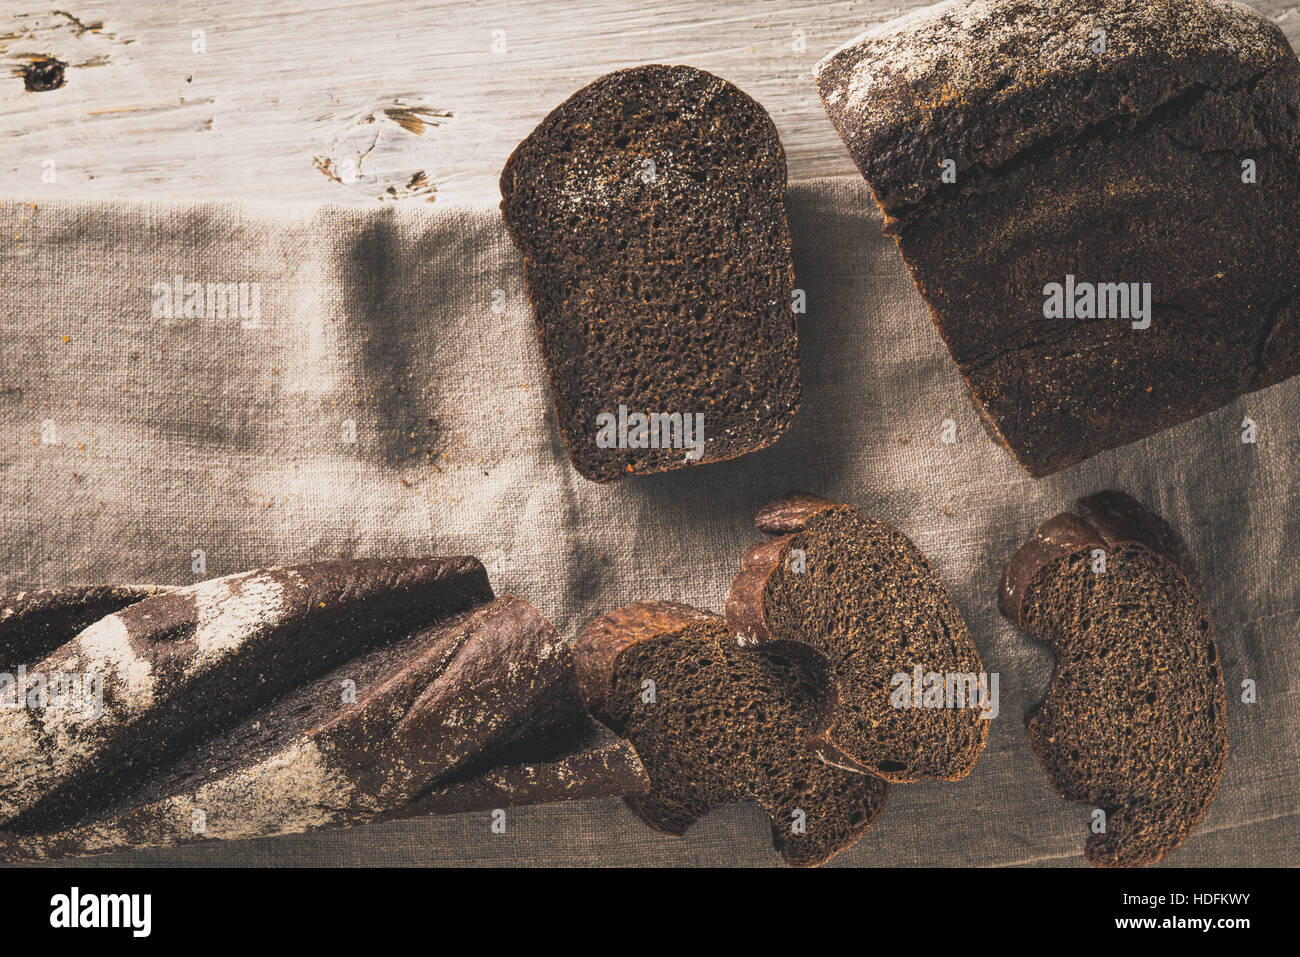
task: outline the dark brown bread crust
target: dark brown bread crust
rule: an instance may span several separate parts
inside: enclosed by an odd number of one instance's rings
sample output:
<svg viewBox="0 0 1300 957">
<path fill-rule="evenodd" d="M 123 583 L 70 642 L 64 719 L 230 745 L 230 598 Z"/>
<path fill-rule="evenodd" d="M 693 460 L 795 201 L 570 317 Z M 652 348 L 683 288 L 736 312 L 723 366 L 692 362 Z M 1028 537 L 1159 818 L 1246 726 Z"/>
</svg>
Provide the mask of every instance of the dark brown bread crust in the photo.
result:
<svg viewBox="0 0 1300 957">
<path fill-rule="evenodd" d="M 939 594 L 939 629 L 961 649 L 960 661 L 949 662 L 954 672 L 978 674 L 982 669 L 979 653 L 946 590 L 915 546 L 897 531 L 863 518 L 855 509 L 806 492 L 791 492 L 761 509 L 755 522 L 760 531 L 778 535 L 749 549 L 742 557 L 740 573 L 734 578 L 725 607 L 727 622 L 741 645 L 759 645 L 774 641 L 799 641 L 818 647 L 820 622 L 806 617 L 798 629 L 774 627 L 774 620 L 785 610 L 774 593 L 790 565 L 792 550 L 806 544 L 805 532 L 821 534 L 819 522 L 837 515 L 849 523 L 866 522 L 901 540 L 900 547 Z M 914 753 L 924 748 L 944 757 L 924 773 L 896 756 L 880 760 L 868 760 L 866 752 L 850 743 L 852 735 L 846 728 L 847 710 L 838 716 L 814 742 L 824 759 L 839 766 L 868 772 L 895 782 L 915 781 L 925 776 L 957 781 L 971 772 L 987 740 L 988 722 L 971 709 L 965 726 L 972 739 L 963 745 L 948 730 L 926 741 L 899 742 L 898 750 Z M 849 653 L 838 654 L 839 667 L 848 669 L 851 657 L 859 662 L 877 661 L 885 668 L 880 648 L 865 644 Z M 861 668 L 855 668 L 852 678 L 846 669 L 840 679 L 838 698 L 859 694 L 863 685 Z M 856 709 L 873 728 L 882 714 L 876 707 Z M 887 689 L 893 674 L 872 674 L 871 686 Z M 897 616 L 923 615 L 920 605 L 897 608 Z M 882 585 L 887 580 L 888 568 L 879 572 Z"/>
<path fill-rule="evenodd" d="M 837 701 L 823 662 L 808 647 L 778 642 L 761 651 L 741 651 L 731 641 L 723 618 L 685 605 L 662 602 L 643 602 L 619 608 L 587 624 L 575 642 L 578 673 L 587 675 L 587 693 L 601 719 L 634 744 L 651 778 L 647 794 L 627 797 L 628 804 L 654 829 L 679 836 L 711 809 L 738 800 L 755 799 L 771 817 L 774 846 L 792 866 L 816 866 L 856 843 L 882 811 L 888 787 L 882 779 L 828 761 L 819 745 Z M 691 717 L 665 737 L 650 731 L 658 708 L 679 708 Z M 769 740 L 784 710 L 798 708 L 800 733 L 794 740 Z M 646 677 L 655 680 L 661 700 L 649 705 L 632 703 Z M 808 814 L 808 834 L 791 836 L 787 813 L 798 806 Z M 755 694 L 764 676 L 790 694 Z M 749 755 L 754 767 L 739 771 L 735 755 Z M 695 699 L 683 688 L 704 674 Z M 635 661 L 628 657 L 646 649 L 652 653 Z M 672 673 L 675 665 L 683 666 L 687 676 Z M 758 686 L 745 683 L 759 675 Z"/>
<path fill-rule="evenodd" d="M 755 523 L 759 531 L 772 536 L 802 530 L 811 518 L 824 509 L 834 505 L 823 497 L 814 494 L 800 491 L 792 491 L 764 506 L 758 513 Z"/>
<path fill-rule="evenodd" d="M 1121 491 L 1111 490 L 1096 493 L 1078 499 L 1075 504 L 1079 514 L 1111 548 L 1126 542 L 1140 544 L 1161 555 L 1175 565 L 1191 583 L 1199 588 L 1199 576 L 1190 552 L 1183 538 L 1172 526 L 1161 517 L 1143 507 L 1135 498 Z"/>
<path fill-rule="evenodd" d="M 612 796 L 644 791 L 648 782 L 633 749 L 591 719 L 576 688 L 570 647 L 532 605 L 510 594 L 494 601 L 476 559 L 319 564 L 277 570 L 279 580 L 312 579 L 328 594 L 338 594 L 330 582 L 342 582 L 358 606 L 353 628 L 373 627 L 395 600 L 410 602 L 409 615 L 322 676 L 303 669 L 282 693 L 260 692 L 254 709 L 232 727 L 160 720 L 165 746 L 147 763 L 140 761 L 110 779 L 111 787 L 90 797 L 80 786 L 62 788 L 78 799 L 61 804 L 39 800 L 0 832 L 0 859 L 28 860 L 215 839 L 237 839 L 303 831 L 437 811 L 486 809 L 579 796 Z M 334 610 L 328 601 L 311 604 L 296 625 L 308 639 L 328 639 Z M 248 663 L 248 683 L 262 689 L 246 640 L 237 653 Z M 422 586 L 449 576 L 456 587 L 439 593 Z M 197 618 L 172 632 L 202 632 L 204 622 Z M 194 813 L 205 815 L 205 831 L 193 833 Z M 233 621 L 248 623 L 248 614 L 236 614 Z"/>
<path fill-rule="evenodd" d="M 493 767 L 475 771 L 450 782 L 441 782 L 397 815 L 404 817 L 468 812 L 571 800 L 617 796 L 632 797 L 649 792 L 649 778 L 633 747 L 602 724 L 585 717 L 578 727 L 565 726 L 529 736 L 507 754 L 492 757 Z M 511 764 L 510 760 L 522 756 L 529 758 L 525 763 Z"/>
<path fill-rule="evenodd" d="M 725 606 L 727 621 L 743 644 L 755 644 L 771 640 L 763 607 L 763 593 L 772 574 L 782 566 L 786 550 L 796 533 L 805 529 L 809 521 L 824 510 L 847 507 L 833 503 L 816 494 L 795 490 L 761 507 L 754 522 L 759 531 L 776 537 L 754 545 L 741 556 L 741 573 L 734 578 Z"/>
<path fill-rule="evenodd" d="M 575 670 L 580 689 L 591 712 L 603 718 L 605 700 L 617 658 L 630 646 L 638 642 L 658 637 L 700 621 L 722 621 L 718 616 L 681 603 L 657 601 L 643 601 L 618 608 L 589 622 L 579 633 L 574 642 Z"/>
<path fill-rule="evenodd" d="M 1300 64 L 1280 28 L 1252 9 L 1218 0 L 971 0 L 927 8 L 859 37 L 824 60 L 817 76 L 823 103 L 872 190 L 942 337 L 997 436 L 1031 475 L 1040 476 L 1192 418 L 1300 372 L 1300 188 Z M 1132 329 L 1129 317 L 1044 318 L 1045 286 L 1069 275 L 1088 283 L 1151 283 L 1150 328 Z M 1242 183 L 1242 160 L 1257 163 L 1258 182 Z M 940 180 L 940 163 L 956 162 L 956 183 Z M 1097 29 L 1105 29 L 1106 52 L 1091 49 Z"/>
<path fill-rule="evenodd" d="M 999 608 L 1003 614 L 1018 625 L 1022 624 L 1021 612 L 1025 593 L 1030 583 L 1044 567 L 1061 558 L 1080 552 L 1106 547 L 1106 543 L 1089 524 L 1077 515 L 1064 513 L 1048 520 L 1038 527 L 1031 538 L 1021 546 L 1004 568 L 999 589 Z"/>
<path fill-rule="evenodd" d="M 1196 828 L 1211 804 L 1228 756 L 1227 698 L 1212 626 L 1198 594 L 1195 569 L 1184 541 L 1170 525 L 1123 492 L 1105 491 L 1080 499 L 1076 514 L 1064 513 L 1044 522 L 1006 565 L 999 596 L 1000 609 L 1023 630 L 1052 648 L 1057 660 L 1051 688 L 1025 718 L 1031 744 L 1050 781 L 1062 797 L 1104 809 L 1107 830 L 1089 835 L 1085 854 L 1097 866 L 1140 866 L 1161 861 Z M 1096 548 L 1106 552 L 1106 573 L 1094 572 L 1090 553 Z"/>
<path fill-rule="evenodd" d="M 784 552 L 794 540 L 794 532 L 755 544 L 742 555 L 741 572 L 734 577 L 724 606 L 727 622 L 736 634 L 738 643 L 742 645 L 755 645 L 773 640 L 767 625 L 763 596 L 769 581 L 782 566 Z"/>
<path fill-rule="evenodd" d="M 649 65 L 609 73 L 580 90 L 549 114 L 510 156 L 501 175 L 502 211 L 511 237 L 523 255 L 525 277 L 564 444 L 575 469 L 597 483 L 729 459 L 771 444 L 788 428 L 801 402 L 796 328 L 791 299 L 795 277 L 784 201 L 786 163 L 775 127 L 762 107 L 730 83 L 692 67 Z M 601 448 L 596 444 L 600 414 L 617 415 L 621 405 L 631 414 L 704 414 L 703 456 L 687 459 L 682 448 Z"/>
<path fill-rule="evenodd" d="M 817 67 L 817 84 L 827 110 L 885 213 L 891 216 L 942 191 L 938 178 L 919 175 L 955 158 L 958 171 L 995 170 L 1044 146 L 1076 137 L 1122 113 L 1146 117 L 1189 89 L 1231 87 L 1296 60 L 1286 37 L 1274 23 L 1241 4 L 1206 0 L 972 0 L 956 0 L 917 10 L 859 36 L 827 56 Z M 1103 60 L 1088 47 L 1098 28 L 1106 30 L 1107 51 Z"/>
<path fill-rule="evenodd" d="M 79 631 L 96 620 L 152 595 L 171 590 L 161 586 L 71 586 L 62 588 L 39 589 L 0 597 L 0 668 L 11 672 L 19 664 L 28 665 L 43 658 Z"/>
<path fill-rule="evenodd" d="M 1018 550 L 1004 568 L 999 590 L 999 607 L 1003 614 L 1018 625 L 1022 625 L 1021 611 L 1027 586 L 1044 567 L 1061 558 L 1083 551 L 1113 548 L 1123 543 L 1140 544 L 1170 561 L 1199 589 L 1199 577 L 1187 546 L 1179 533 L 1162 518 L 1146 509 L 1132 496 L 1117 490 L 1107 490 L 1077 499 L 1075 506 L 1078 514 L 1062 513 L 1044 522 Z"/>
</svg>

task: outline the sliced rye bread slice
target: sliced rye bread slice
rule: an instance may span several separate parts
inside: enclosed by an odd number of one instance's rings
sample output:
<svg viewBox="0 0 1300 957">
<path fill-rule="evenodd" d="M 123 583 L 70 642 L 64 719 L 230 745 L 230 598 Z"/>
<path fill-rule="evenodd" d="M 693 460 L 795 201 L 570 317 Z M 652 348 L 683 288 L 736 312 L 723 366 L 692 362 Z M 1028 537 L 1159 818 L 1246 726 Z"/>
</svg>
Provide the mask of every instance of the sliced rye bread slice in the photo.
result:
<svg viewBox="0 0 1300 957">
<path fill-rule="evenodd" d="M 770 816 L 774 846 L 790 866 L 816 866 L 855 844 L 882 811 L 888 785 L 878 778 L 824 763 L 808 742 L 825 728 L 835 698 L 822 663 L 802 645 L 775 645 L 753 651 L 736 646 L 722 618 L 675 602 L 642 602 L 620 608 L 587 624 L 574 643 L 578 680 L 593 712 L 635 747 L 650 777 L 650 793 L 626 798 L 629 804 L 650 826 L 676 836 L 716 807 L 753 799 Z M 794 826 L 798 819 L 805 825 L 801 833 Z"/>
<path fill-rule="evenodd" d="M 0 837 L 0 860 L 38 860 L 116 850 L 285 834 L 440 811 L 484 809 L 579 796 L 612 796 L 643 791 L 649 783 L 632 748 L 589 717 L 575 683 L 571 648 L 529 603 L 510 595 L 473 607 L 370 650 L 261 707 L 233 728 L 204 736 L 175 759 L 132 781 L 106 807 L 74 817 L 26 816 Z"/>
<path fill-rule="evenodd" d="M 1219 408 L 1237 397 L 1300 373 L 1300 62 L 1279 25 L 1242 4 L 1218 0 L 957 0 L 916 11 L 855 38 L 819 63 L 816 80 L 823 104 L 867 183 L 946 345 L 996 436 L 1031 475 L 1041 476 Z M 1134 314 L 1130 283 L 1150 283 L 1146 317 Z M 1049 284 L 1057 284 L 1070 309 L 1048 306 Z"/>
<path fill-rule="evenodd" d="M 511 155 L 500 177 L 504 220 L 523 257 L 524 274 L 554 400 L 560 434 L 575 469 L 597 483 L 728 459 L 771 445 L 789 426 L 801 401 L 791 244 L 784 203 L 786 163 L 775 126 L 762 106 L 725 80 L 689 66 L 648 65 L 609 73 L 580 90 L 549 114 Z M 630 416 L 677 416 L 642 435 L 630 418 L 628 448 L 597 445 L 605 414 L 619 418 L 622 406 Z M 703 415 L 703 453 L 672 446 L 672 429 L 694 415 Z"/>
<path fill-rule="evenodd" d="M 1175 530 L 1124 492 L 1104 491 L 1079 500 L 1074 509 L 1042 524 L 1006 565 L 1000 590 L 999 607 L 1022 631 L 1049 646 L 1057 659 L 1047 697 L 1025 717 L 1032 747 L 1054 788 L 1065 800 L 1085 802 L 1105 812 L 1105 832 L 1089 834 L 1084 856 L 1097 866 L 1136 866 L 1156 863 L 1175 849 L 1197 826 L 1214 798 L 1228 754 L 1226 691 L 1211 621 L 1200 597 L 1191 555 Z M 1094 558 L 1094 550 L 1104 553 L 1104 573 Z"/>
<path fill-rule="evenodd" d="M 792 492 L 761 509 L 756 524 L 760 531 L 776 536 L 747 551 L 726 603 L 727 622 L 740 643 L 795 642 L 806 644 L 824 657 L 839 694 L 833 720 L 816 742 L 825 759 L 902 783 L 927 778 L 958 780 L 970 773 L 986 743 L 991 690 L 978 651 L 948 591 L 916 546 L 902 533 L 855 510 L 804 492 Z"/>
</svg>

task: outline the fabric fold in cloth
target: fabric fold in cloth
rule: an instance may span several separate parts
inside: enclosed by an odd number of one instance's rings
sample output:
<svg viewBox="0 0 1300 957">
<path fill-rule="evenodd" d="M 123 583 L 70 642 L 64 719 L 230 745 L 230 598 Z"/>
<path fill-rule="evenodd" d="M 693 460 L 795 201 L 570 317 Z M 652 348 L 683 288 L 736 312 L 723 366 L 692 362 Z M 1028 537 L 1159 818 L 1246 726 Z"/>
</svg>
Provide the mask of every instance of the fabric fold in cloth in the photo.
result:
<svg viewBox="0 0 1300 957">
<path fill-rule="evenodd" d="M 1201 826 L 1168 861 L 1169 866 L 1300 864 L 1300 702 L 1295 685 L 1300 597 L 1300 472 L 1300 381 L 1279 384 L 1201 418 L 1033 481 L 989 436 L 860 180 L 792 183 L 788 199 L 799 287 L 808 294 L 800 331 L 805 401 L 791 431 L 772 447 L 733 461 L 597 486 L 576 475 L 560 445 L 517 256 L 493 207 L 280 208 L 232 204 L 0 203 L 0 424 L 0 590 L 142 581 L 175 586 L 250 568 L 333 558 L 472 554 L 482 558 L 497 589 L 526 597 L 568 637 L 598 614 L 637 599 L 673 600 L 719 611 L 761 505 L 795 487 L 847 502 L 907 533 L 950 587 L 988 670 L 1001 674 L 1000 710 L 981 761 L 964 781 L 897 786 L 878 824 L 834 865 L 1082 864 L 1088 809 L 1059 800 L 1033 758 L 1021 718 L 1046 690 L 1051 659 L 996 611 L 1001 566 L 1037 525 L 1085 493 L 1120 487 L 1166 518 L 1185 536 L 1203 580 L 1228 681 L 1230 758 L 1218 796 Z M 717 812 L 679 840 L 648 830 L 617 799 L 510 809 L 504 834 L 483 814 L 422 817 L 336 832 L 109 855 L 90 864 L 777 864 L 760 810 L 740 805 Z M 1244 681 L 1258 688 L 1256 703 L 1241 701 Z"/>
</svg>

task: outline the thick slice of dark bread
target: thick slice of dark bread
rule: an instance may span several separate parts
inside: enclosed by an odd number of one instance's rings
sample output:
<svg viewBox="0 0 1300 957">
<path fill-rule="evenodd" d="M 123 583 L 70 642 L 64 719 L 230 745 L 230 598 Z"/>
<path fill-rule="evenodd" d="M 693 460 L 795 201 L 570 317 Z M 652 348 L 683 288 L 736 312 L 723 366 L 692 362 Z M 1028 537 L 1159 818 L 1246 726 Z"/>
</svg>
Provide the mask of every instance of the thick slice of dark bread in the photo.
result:
<svg viewBox="0 0 1300 957">
<path fill-rule="evenodd" d="M 809 743 L 827 724 L 835 699 L 822 663 L 802 645 L 776 645 L 756 650 L 738 648 L 721 618 L 675 603 L 645 602 L 623 607 L 591 622 L 575 640 L 578 679 L 594 712 L 635 746 L 650 777 L 650 793 L 626 800 L 651 826 L 677 836 L 714 808 L 742 800 L 755 800 L 771 818 L 773 844 L 789 865 L 816 866 L 856 843 L 882 810 L 888 785 L 878 778 L 824 763 Z"/>
<path fill-rule="evenodd" d="M 983 673 L 979 653 L 945 586 L 913 543 L 899 532 L 854 510 L 806 493 L 794 492 L 768 505 L 758 514 L 757 528 L 775 537 L 752 548 L 745 556 L 726 603 L 727 622 L 743 644 L 777 641 L 804 643 L 824 656 L 839 694 L 834 720 L 816 742 L 826 759 L 901 782 L 930 778 L 957 780 L 969 774 L 984 747 L 994 703 L 981 697 L 994 692 Z"/>
<path fill-rule="evenodd" d="M 486 809 L 572 797 L 620 795 L 644 790 L 648 782 L 632 747 L 591 719 L 576 688 L 570 647 L 532 606 L 513 595 L 485 603 L 373 649 L 277 699 L 229 730 L 204 737 L 174 760 L 135 781 L 97 813 L 61 820 L 28 815 L 0 837 L 0 857 L 34 860 L 143 847 L 291 833 L 439 811 Z"/>
<path fill-rule="evenodd" d="M 575 467 L 585 478 L 600 482 L 735 457 L 773 443 L 788 427 L 801 401 L 796 324 L 792 310 L 793 266 L 784 199 L 787 167 L 776 129 L 763 107 L 725 80 L 691 67 L 651 65 L 613 72 L 584 87 L 549 114 L 512 154 L 501 175 L 502 209 L 510 234 L 523 255 L 525 277 L 553 393 L 560 434 Z M 597 443 L 601 414 L 618 416 L 622 405 L 630 415 L 703 416 L 703 454 L 687 458 L 688 448 L 670 447 L 672 435 L 653 428 L 644 446 L 601 448 Z"/>
<path fill-rule="evenodd" d="M 1173 528 L 1123 493 L 1109 491 L 1080 499 L 1075 514 L 1065 513 L 1045 522 L 1011 559 L 1004 572 L 999 601 L 1002 612 L 1028 634 L 1048 645 L 1057 658 L 1047 697 L 1026 718 L 1031 744 L 1051 783 L 1064 799 L 1088 803 L 1105 811 L 1105 832 L 1090 834 L 1084 851 L 1089 862 L 1103 867 L 1154 864 L 1180 845 L 1202 819 L 1216 792 L 1228 754 L 1226 693 L 1211 622 L 1200 598 L 1188 550 Z M 1104 572 L 1093 554 L 1104 552 Z"/>
<path fill-rule="evenodd" d="M 1300 372 L 1300 61 L 1278 25 L 1241 4 L 1216 0 L 957 0 L 918 11 L 862 35 L 824 59 L 816 76 L 823 104 L 870 187 L 935 323 L 995 434 L 1030 474 L 1039 476 L 1185 421 Z M 1150 326 L 1122 304 L 1119 287 L 1104 291 L 1105 310 L 1071 309 L 1047 318 L 1048 285 L 1082 285 L 1150 283 Z M 944 182 L 945 162 L 952 161 L 956 182 Z M 1246 182 L 1245 161 L 1252 162 L 1256 182 Z"/>
</svg>

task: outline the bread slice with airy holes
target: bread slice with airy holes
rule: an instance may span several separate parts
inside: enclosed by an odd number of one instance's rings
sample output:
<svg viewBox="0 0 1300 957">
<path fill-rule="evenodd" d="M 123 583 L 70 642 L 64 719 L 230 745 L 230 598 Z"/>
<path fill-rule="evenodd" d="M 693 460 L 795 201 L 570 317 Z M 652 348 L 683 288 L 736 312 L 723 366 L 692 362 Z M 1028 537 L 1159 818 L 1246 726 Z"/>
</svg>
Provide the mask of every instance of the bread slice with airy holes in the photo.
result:
<svg viewBox="0 0 1300 957">
<path fill-rule="evenodd" d="M 994 714 L 992 677 L 984 674 L 979 652 L 944 584 L 912 541 L 888 525 L 862 516 L 856 509 L 795 491 L 765 507 L 758 515 L 757 528 L 774 537 L 752 548 L 743 559 L 726 604 L 727 623 L 746 643 L 801 642 L 825 657 L 838 693 L 838 706 L 818 745 L 826 759 L 901 782 L 930 778 L 957 780 L 969 774 L 987 741 L 988 718 Z"/>
<path fill-rule="evenodd" d="M 738 647 L 722 618 L 677 603 L 643 602 L 620 608 L 588 624 L 575 641 L 575 668 L 591 711 L 634 745 L 650 778 L 650 793 L 626 799 L 650 826 L 678 836 L 711 810 L 738 801 L 755 800 L 771 818 L 773 844 L 788 864 L 813 867 L 855 844 L 882 811 L 888 785 L 879 778 L 825 763 L 810 742 L 825 728 L 834 707 L 834 693 L 821 660 L 801 645 L 773 645 L 759 650 Z"/>
<path fill-rule="evenodd" d="M 549 377 L 561 437 L 576 470 L 597 483 L 727 459 L 770 445 L 788 428 L 801 402 L 791 244 L 784 203 L 787 164 L 775 127 L 765 109 L 731 83 L 690 66 L 649 65 L 613 72 L 584 87 L 550 113 L 510 156 L 501 176 L 502 210 L 510 234 L 523 256 L 525 280 Z M 683 430 L 703 416 L 703 439 Z M 620 421 L 602 438 L 603 414 Z M 642 424 L 635 416 L 670 416 Z"/>
<path fill-rule="evenodd" d="M 1048 778 L 1061 796 L 1105 811 L 1105 832 L 1088 834 L 1085 857 L 1097 866 L 1133 866 L 1157 863 L 1182 843 L 1204 816 L 1217 790 L 1228 752 L 1226 692 L 1212 625 L 1201 598 L 1189 551 L 1175 530 L 1126 494 L 1109 490 L 1078 500 L 1074 513 L 1063 513 L 1042 524 L 1006 565 L 999 596 L 1002 612 L 1028 634 L 1047 645 L 1057 658 L 1048 695 L 1026 718 L 1031 744 Z"/>
</svg>

